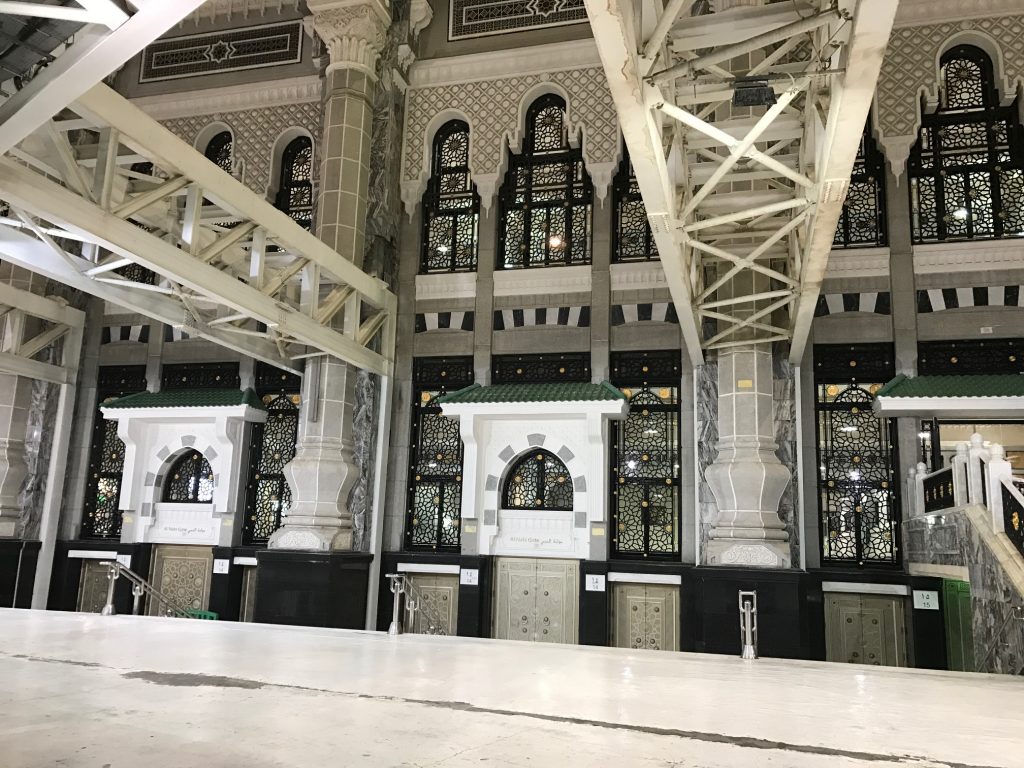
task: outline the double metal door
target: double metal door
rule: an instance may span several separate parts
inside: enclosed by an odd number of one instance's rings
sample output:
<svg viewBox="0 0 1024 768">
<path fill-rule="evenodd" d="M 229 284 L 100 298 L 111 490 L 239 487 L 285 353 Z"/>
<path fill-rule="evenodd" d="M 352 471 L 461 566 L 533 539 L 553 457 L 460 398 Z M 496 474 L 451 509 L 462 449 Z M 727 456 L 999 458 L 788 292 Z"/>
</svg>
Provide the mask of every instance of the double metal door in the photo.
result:
<svg viewBox="0 0 1024 768">
<path fill-rule="evenodd" d="M 828 661 L 890 666 L 906 666 L 906 647 L 903 598 L 869 595 L 826 593 L 826 657 Z"/>
<path fill-rule="evenodd" d="M 678 650 L 679 588 L 674 585 L 619 583 L 613 587 L 613 646 L 618 647 L 653 650 Z"/>
<path fill-rule="evenodd" d="M 494 638 L 502 639 L 574 644 L 578 640 L 579 562 L 547 559 L 498 558 L 496 568 L 494 611 Z"/>
</svg>

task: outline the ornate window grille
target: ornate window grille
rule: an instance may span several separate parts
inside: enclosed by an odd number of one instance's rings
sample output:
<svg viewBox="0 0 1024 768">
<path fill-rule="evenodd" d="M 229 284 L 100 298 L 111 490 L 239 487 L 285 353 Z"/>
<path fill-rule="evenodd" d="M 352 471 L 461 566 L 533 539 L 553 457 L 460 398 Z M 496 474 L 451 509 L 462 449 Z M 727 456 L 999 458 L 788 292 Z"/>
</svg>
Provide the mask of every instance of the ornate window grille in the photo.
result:
<svg viewBox="0 0 1024 768">
<path fill-rule="evenodd" d="M 287 214 L 297 223 L 308 231 L 312 229 L 313 190 L 312 179 L 313 149 L 311 140 L 304 136 L 299 136 L 288 143 L 283 151 L 281 161 L 281 171 L 278 190 L 275 200 L 275 207 Z"/>
<path fill-rule="evenodd" d="M 469 165 L 469 125 L 462 120 L 452 120 L 443 125 L 433 140 L 432 173 L 423 200 L 423 213 L 424 223 L 421 273 L 475 271 L 477 264 L 480 198 L 472 181 Z"/>
<path fill-rule="evenodd" d="M 208 142 L 204 151 L 204 156 L 218 166 L 227 173 L 231 174 L 233 169 L 233 138 L 230 131 L 221 131 L 213 136 Z"/>
<path fill-rule="evenodd" d="M 104 419 L 102 412 L 97 408 L 95 413 L 81 531 L 81 539 L 119 539 L 121 531 L 121 513 L 118 507 L 122 480 L 125 445 L 117 435 L 117 421 Z M 101 405 L 114 399 L 146 389 L 145 366 L 103 367 L 99 372 L 97 402 Z"/>
<path fill-rule="evenodd" d="M 885 159 L 872 134 L 871 121 L 869 116 L 862 136 L 851 177 L 850 185 L 836 229 L 833 246 L 837 248 L 883 246 L 887 244 L 885 189 Z"/>
<path fill-rule="evenodd" d="M 212 469 L 207 459 L 200 452 L 188 451 L 178 458 L 171 467 L 165 479 L 162 498 L 163 502 L 186 503 L 211 503 L 213 498 L 214 481 Z"/>
<path fill-rule="evenodd" d="M 593 186 L 584 164 L 581 149 L 570 146 L 565 120 L 565 101 L 556 95 L 546 95 L 534 102 L 527 112 L 524 151 L 520 154 L 510 154 L 508 171 L 500 193 L 501 215 L 499 228 L 498 267 L 507 269 L 585 264 L 591 263 L 592 210 Z"/>
<path fill-rule="evenodd" d="M 238 362 L 225 362 L 221 363 L 198 363 L 164 364 L 161 373 L 161 390 L 210 389 L 239 389 L 241 381 Z"/>
<path fill-rule="evenodd" d="M 653 236 L 645 207 L 627 151 L 624 147 L 623 157 L 613 181 L 613 197 L 615 208 L 615 217 L 611 258 L 615 262 L 648 261 L 658 259 L 658 252 Z"/>
<path fill-rule="evenodd" d="M 523 383 L 574 382 L 589 382 L 591 378 L 590 357 L 589 352 L 577 353 L 506 355 L 496 355 L 492 357 L 492 384 Z"/>
<path fill-rule="evenodd" d="M 611 489 L 611 505 L 613 521 L 612 550 L 614 556 L 648 558 L 671 558 L 679 553 L 679 510 L 680 430 L 679 407 L 680 351 L 615 354 L 612 359 L 612 379 L 630 401 L 626 420 L 612 424 Z"/>
<path fill-rule="evenodd" d="M 919 243 L 972 239 L 989 239 L 1024 234 L 1024 139 L 1016 99 L 1010 106 L 1001 106 L 990 58 L 980 48 L 961 44 L 942 55 L 940 101 L 936 111 L 923 117 L 918 141 L 910 153 L 909 168 L 913 240 Z"/>
<path fill-rule="evenodd" d="M 891 345 L 834 346 L 815 347 L 816 369 L 816 417 L 820 528 L 823 564 L 896 565 L 900 564 L 899 531 L 895 475 L 895 443 L 890 420 L 879 420 L 872 411 L 872 404 L 881 384 L 893 375 Z"/>
<path fill-rule="evenodd" d="M 507 509 L 539 509 L 557 511 L 573 511 L 573 481 L 564 463 L 552 453 L 541 449 L 534 449 L 517 460 L 508 471 L 502 494 L 502 508 Z"/>
<path fill-rule="evenodd" d="M 461 497 L 463 450 L 458 421 L 443 416 L 435 400 L 438 395 L 467 386 L 473 381 L 472 357 L 464 358 L 425 358 L 414 361 L 413 384 L 413 405 L 405 544 L 408 549 L 459 550 L 461 538 Z"/>
<path fill-rule="evenodd" d="M 266 544 L 271 534 L 280 527 L 282 514 L 289 509 L 293 495 L 283 472 L 284 466 L 295 457 L 299 421 L 300 381 L 298 376 L 263 365 L 258 365 L 256 372 L 257 391 L 269 412 L 266 423 L 254 425 L 251 436 L 245 516 L 242 543 L 251 547 Z"/>
</svg>

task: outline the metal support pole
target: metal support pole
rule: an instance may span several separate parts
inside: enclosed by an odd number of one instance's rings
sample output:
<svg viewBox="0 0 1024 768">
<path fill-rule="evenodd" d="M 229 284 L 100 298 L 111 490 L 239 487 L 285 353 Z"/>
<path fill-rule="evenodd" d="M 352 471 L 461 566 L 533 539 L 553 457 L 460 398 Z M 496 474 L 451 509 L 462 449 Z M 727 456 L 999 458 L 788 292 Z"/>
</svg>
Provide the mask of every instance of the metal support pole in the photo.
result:
<svg viewBox="0 0 1024 768">
<path fill-rule="evenodd" d="M 404 591 L 404 574 L 386 574 L 386 578 L 390 580 L 390 590 L 394 596 L 393 599 L 392 620 L 387 633 L 390 636 L 396 636 L 402 634 L 402 628 L 400 616 L 401 604 L 401 596 Z"/>
<path fill-rule="evenodd" d="M 742 646 L 741 658 L 748 660 L 757 659 L 757 591 L 747 591 L 739 590 L 738 599 L 740 615 L 741 642 Z"/>
<path fill-rule="evenodd" d="M 133 600 L 133 604 L 132 615 L 139 615 L 140 603 L 140 599 L 144 593 L 145 590 L 142 584 L 134 584 L 132 588 Z"/>
<path fill-rule="evenodd" d="M 119 577 L 119 572 L 115 565 L 108 563 L 108 586 L 106 602 L 100 614 L 104 616 L 112 616 L 117 614 L 113 604 L 115 585 L 116 581 Z"/>
</svg>

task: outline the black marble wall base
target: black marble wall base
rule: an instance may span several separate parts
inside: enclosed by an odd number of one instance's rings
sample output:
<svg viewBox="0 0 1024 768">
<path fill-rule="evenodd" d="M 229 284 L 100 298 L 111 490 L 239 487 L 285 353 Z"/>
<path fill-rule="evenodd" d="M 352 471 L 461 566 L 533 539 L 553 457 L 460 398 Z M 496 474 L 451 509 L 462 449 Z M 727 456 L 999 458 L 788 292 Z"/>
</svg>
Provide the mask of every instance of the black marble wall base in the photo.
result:
<svg viewBox="0 0 1024 768">
<path fill-rule="evenodd" d="M 40 542 L 15 539 L 0 539 L 0 607 L 30 608 L 31 604 L 38 553 L 40 548 Z"/>
<path fill-rule="evenodd" d="M 263 623 L 357 629 L 365 629 L 367 601 L 368 574 L 372 555 L 363 553 L 278 550 L 262 550 L 257 552 L 257 582 L 253 621 Z"/>
<path fill-rule="evenodd" d="M 755 590 L 757 594 L 758 620 L 758 653 L 764 657 L 811 659 L 811 622 L 808 597 L 810 582 L 806 573 L 793 570 L 781 571 L 703 567 L 690 569 L 683 574 L 681 609 L 681 650 L 737 655 L 741 650 L 738 597 L 739 590 Z"/>
<path fill-rule="evenodd" d="M 150 573 L 152 544 L 123 544 L 115 540 L 73 540 L 56 542 L 47 608 L 51 610 L 77 611 L 83 558 L 69 557 L 71 551 L 110 551 L 112 560 L 119 555 L 131 557 L 129 568 L 147 580 Z M 114 606 L 117 613 L 129 615 L 132 611 L 133 600 L 130 583 L 125 579 L 119 579 L 115 586 Z"/>
<path fill-rule="evenodd" d="M 256 557 L 257 549 L 249 547 L 214 547 L 212 551 L 214 560 L 227 560 L 229 564 L 227 573 L 212 573 L 208 609 L 218 614 L 218 619 L 224 621 L 239 621 L 241 614 L 244 567 L 234 564 L 234 557 Z"/>
<path fill-rule="evenodd" d="M 581 561 L 580 569 L 579 624 L 578 643 L 583 645 L 606 646 L 610 644 L 611 632 L 610 622 L 611 618 L 610 598 L 612 585 L 607 582 L 607 575 L 610 569 L 608 562 L 588 561 Z M 605 590 L 587 590 L 588 576 L 600 576 L 604 578 Z"/>
<path fill-rule="evenodd" d="M 947 655 L 946 628 L 944 613 L 946 606 L 942 605 L 942 610 L 918 609 L 913 607 L 913 590 L 935 591 L 939 596 L 940 601 L 944 599 L 942 578 L 909 576 L 909 585 L 911 592 L 907 599 L 908 625 L 910 632 L 908 647 L 911 665 L 916 668 L 943 670 L 949 669 Z"/>
</svg>

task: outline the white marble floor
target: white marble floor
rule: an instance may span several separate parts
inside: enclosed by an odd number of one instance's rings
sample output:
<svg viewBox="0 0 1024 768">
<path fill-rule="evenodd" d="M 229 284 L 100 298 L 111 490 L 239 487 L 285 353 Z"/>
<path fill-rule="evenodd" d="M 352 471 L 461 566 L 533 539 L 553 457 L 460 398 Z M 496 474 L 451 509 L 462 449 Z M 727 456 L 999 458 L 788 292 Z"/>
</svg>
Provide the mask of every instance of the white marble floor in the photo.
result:
<svg viewBox="0 0 1024 768">
<path fill-rule="evenodd" d="M 467 768 L 587 767 L 698 768 L 843 768 L 1024 766 L 1024 679 L 773 660 L 743 662 L 737 658 L 420 636 L 389 637 L 373 633 L 170 619 L 0 610 L 0 765 L 4 768 L 94 768 L 376 766 Z"/>
</svg>

